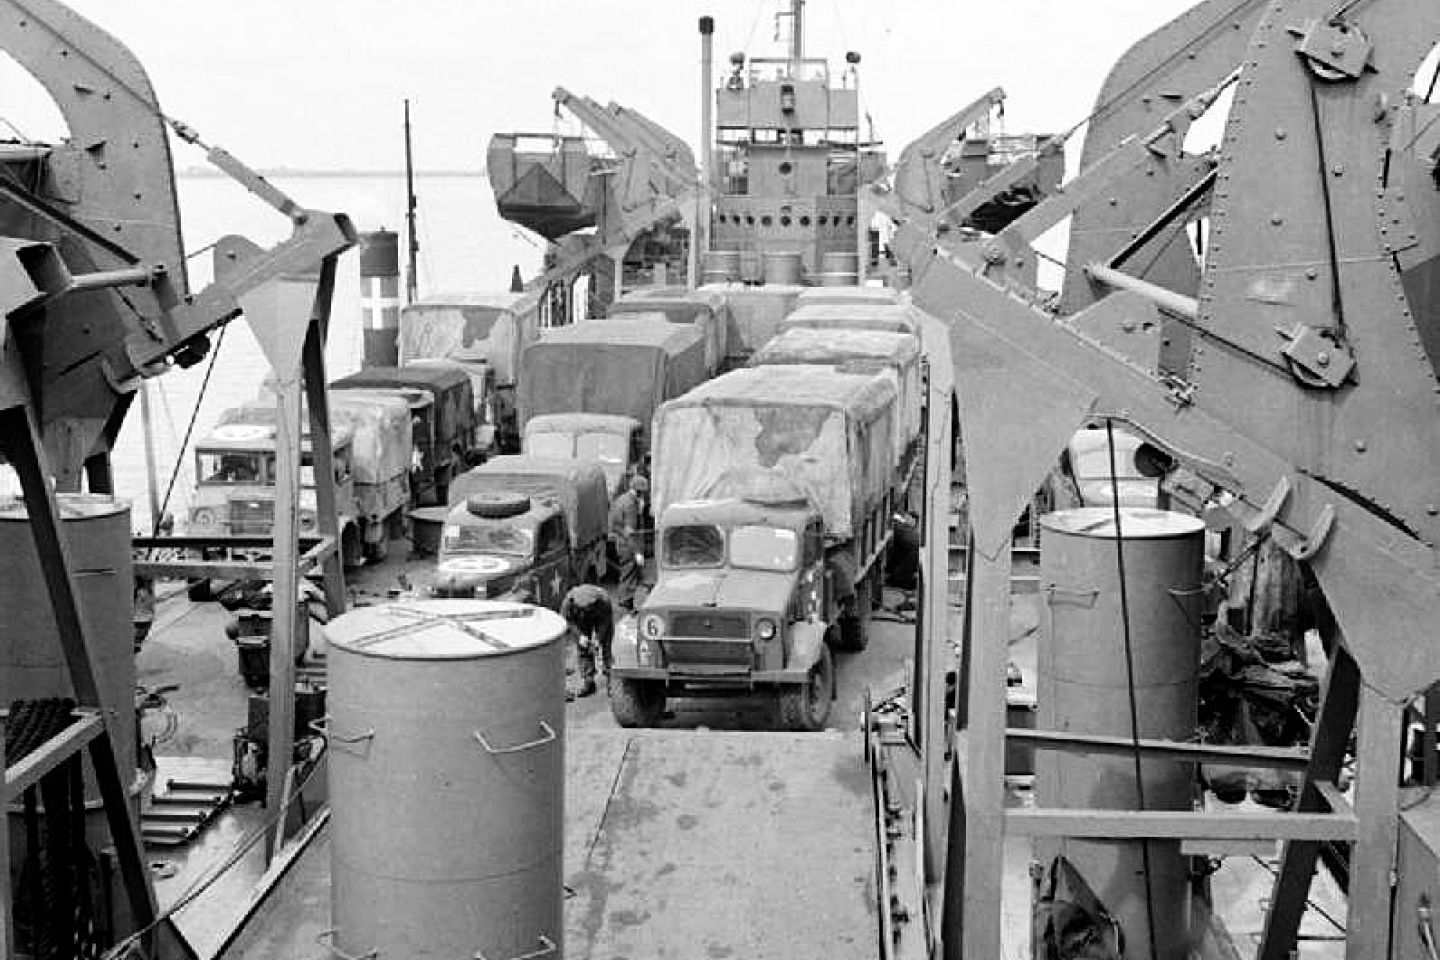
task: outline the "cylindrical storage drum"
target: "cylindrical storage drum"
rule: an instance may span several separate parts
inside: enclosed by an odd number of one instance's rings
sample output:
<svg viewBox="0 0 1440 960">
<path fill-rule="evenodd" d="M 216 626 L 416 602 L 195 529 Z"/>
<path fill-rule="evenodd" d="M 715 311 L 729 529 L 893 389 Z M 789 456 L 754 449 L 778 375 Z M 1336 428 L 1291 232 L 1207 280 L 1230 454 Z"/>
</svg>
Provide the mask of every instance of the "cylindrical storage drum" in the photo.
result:
<svg viewBox="0 0 1440 960">
<path fill-rule="evenodd" d="M 560 955 L 563 929 L 564 620 L 549 610 L 516 603 L 457 599 L 415 601 L 355 609 L 327 625 L 333 916 L 335 954 L 384 960 Z"/>
<path fill-rule="evenodd" d="M 852 251 L 831 251 L 823 254 L 821 260 L 821 271 L 819 277 L 819 285 L 829 287 L 854 286 L 858 284 L 859 269 L 858 254 Z"/>
<path fill-rule="evenodd" d="M 799 285 L 803 283 L 803 260 L 800 252 L 780 251 L 765 251 L 762 256 L 764 284 Z"/>
<path fill-rule="evenodd" d="M 112 713 L 115 735 L 114 752 L 123 781 L 132 788 L 136 767 L 134 638 L 132 622 L 134 590 L 129 502 L 104 495 L 62 493 L 56 495 L 81 615 L 91 647 L 94 671 L 104 705 Z M 0 498 L 0 577 L 4 614 L 0 619 L 0 706 L 8 707 L 13 700 L 74 697 L 74 690 L 24 501 L 17 497 Z M 85 769 L 87 805 L 99 805 L 100 794 L 87 754 Z"/>
<path fill-rule="evenodd" d="M 409 513 L 412 534 L 412 544 L 415 552 L 423 556 L 433 556 L 438 553 L 443 531 L 444 524 L 449 512 L 449 506 L 419 507 Z"/>
<path fill-rule="evenodd" d="M 705 252 L 703 259 L 702 278 L 704 283 L 729 283 L 739 281 L 741 276 L 741 255 L 739 250 L 711 250 Z"/>
<path fill-rule="evenodd" d="M 1127 666 L 1117 558 L 1117 533 L 1111 506 L 1050 513 L 1041 519 L 1042 637 L 1038 655 L 1037 698 L 1041 729 L 1129 738 L 1132 732 Z M 1202 521 L 1186 515 L 1133 507 L 1120 510 L 1138 737 L 1187 741 L 1196 731 L 1204 529 Z M 1068 838 L 1036 845 L 1046 865 L 1056 853 L 1066 856 L 1124 930 L 1127 955 L 1184 960 L 1187 945 L 1189 883 L 1179 841 L 1149 841 L 1150 888 L 1157 941 L 1152 952 L 1147 917 L 1143 841 L 1081 840 Z M 1139 810 L 1133 758 L 1047 750 L 1036 752 L 1036 801 L 1043 807 Z M 1191 810 L 1194 797 L 1194 764 L 1147 760 L 1141 765 L 1146 810 Z"/>
</svg>

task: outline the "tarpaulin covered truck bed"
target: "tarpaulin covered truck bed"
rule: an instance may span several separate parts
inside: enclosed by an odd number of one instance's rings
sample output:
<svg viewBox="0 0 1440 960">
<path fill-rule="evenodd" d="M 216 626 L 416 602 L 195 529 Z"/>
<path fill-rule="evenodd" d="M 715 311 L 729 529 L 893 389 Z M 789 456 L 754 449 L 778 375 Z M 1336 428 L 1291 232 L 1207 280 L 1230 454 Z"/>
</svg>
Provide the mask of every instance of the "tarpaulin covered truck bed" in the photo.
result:
<svg viewBox="0 0 1440 960">
<path fill-rule="evenodd" d="M 705 339 L 697 327 L 671 323 L 656 316 L 594 320 L 549 330 L 525 350 L 518 399 L 521 425 L 535 415 L 578 412 L 603 413 L 634 417 L 646 432 L 656 408 L 665 400 L 679 395 L 706 380 Z"/>
<path fill-rule="evenodd" d="M 349 396 L 342 392 L 330 395 L 329 406 L 332 422 L 348 425 L 353 430 L 352 469 L 356 483 L 377 485 L 408 474 L 412 458 L 411 421 L 409 404 L 402 394 L 387 396 L 378 392 Z"/>
<path fill-rule="evenodd" d="M 609 503 L 604 471 L 597 462 L 535 458 L 517 455 L 495 457 L 455 478 L 449 489 L 450 506 L 464 503 L 468 497 L 480 493 L 511 493 L 533 497 L 554 496 L 565 512 L 573 547 L 579 549 L 605 537 L 607 529 Z"/>
<path fill-rule="evenodd" d="M 918 337 L 922 312 L 908 303 L 880 304 L 844 304 L 822 303 L 799 306 L 788 314 L 779 326 L 779 333 L 798 327 L 825 329 L 867 329 L 909 333 Z"/>
<path fill-rule="evenodd" d="M 921 402 L 920 347 L 918 336 L 874 330 L 795 328 L 781 333 L 753 355 L 751 365 L 756 366 L 785 364 L 842 365 L 856 361 L 873 361 L 893 370 L 898 378 L 899 396 L 896 408 L 898 427 L 894 434 L 896 461 L 899 465 L 911 443 L 919 435 Z"/>
<path fill-rule="evenodd" d="M 710 375 L 717 374 L 729 353 L 730 318 L 724 297 L 716 293 L 671 286 L 642 288 L 626 293 L 608 307 L 607 314 L 610 318 L 659 313 L 669 322 L 698 326 L 706 339 L 706 361 Z"/>
<path fill-rule="evenodd" d="M 497 386 L 514 385 L 523 348 L 535 338 L 534 318 L 539 296 L 533 293 L 478 292 L 430 295 L 402 308 L 398 348 L 401 365 L 407 365 L 417 360 L 441 358 L 474 363 L 485 362 L 494 370 Z"/>
<path fill-rule="evenodd" d="M 884 497 L 895 480 L 892 431 L 898 381 L 891 370 L 854 374 L 829 367 L 796 365 L 743 368 L 724 375 L 661 407 L 656 416 L 652 488 L 656 516 L 672 504 L 689 500 L 772 495 L 789 488 L 807 499 L 821 512 L 829 538 L 852 539 L 869 510 Z"/>
</svg>

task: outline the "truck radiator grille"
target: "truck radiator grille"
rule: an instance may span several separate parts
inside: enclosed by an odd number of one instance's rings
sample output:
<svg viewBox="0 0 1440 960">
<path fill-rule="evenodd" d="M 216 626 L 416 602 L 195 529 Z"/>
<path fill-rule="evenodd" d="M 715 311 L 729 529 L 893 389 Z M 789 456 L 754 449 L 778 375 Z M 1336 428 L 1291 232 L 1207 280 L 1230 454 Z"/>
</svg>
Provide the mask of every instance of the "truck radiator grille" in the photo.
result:
<svg viewBox="0 0 1440 960">
<path fill-rule="evenodd" d="M 748 618 L 743 614 L 702 611 L 683 611 L 671 614 L 669 618 L 668 633 L 672 636 L 684 638 L 706 638 L 749 639 L 750 633 Z"/>
<path fill-rule="evenodd" d="M 272 500 L 249 500 L 233 499 L 229 503 L 230 534 L 235 535 L 267 535 L 272 531 L 274 514 Z"/>
<path fill-rule="evenodd" d="M 749 641 L 717 640 L 670 639 L 663 642 L 667 663 L 672 666 L 697 665 L 730 666 L 748 669 L 753 666 L 754 655 Z"/>
</svg>

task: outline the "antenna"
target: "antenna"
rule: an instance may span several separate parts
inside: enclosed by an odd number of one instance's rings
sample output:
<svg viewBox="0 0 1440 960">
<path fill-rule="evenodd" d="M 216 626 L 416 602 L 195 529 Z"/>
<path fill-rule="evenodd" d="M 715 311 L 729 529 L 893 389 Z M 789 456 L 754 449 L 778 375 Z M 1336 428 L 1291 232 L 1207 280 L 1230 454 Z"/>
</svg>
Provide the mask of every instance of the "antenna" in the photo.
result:
<svg viewBox="0 0 1440 960">
<path fill-rule="evenodd" d="M 404 126 L 405 170 L 407 201 L 406 221 L 407 225 L 408 259 L 408 270 L 406 280 L 406 304 L 413 304 L 416 299 L 418 286 L 417 277 L 417 255 L 419 247 L 416 229 L 416 215 L 417 201 L 414 186 L 414 176 L 412 150 L 410 114 L 410 102 L 407 97 L 404 101 Z"/>
</svg>

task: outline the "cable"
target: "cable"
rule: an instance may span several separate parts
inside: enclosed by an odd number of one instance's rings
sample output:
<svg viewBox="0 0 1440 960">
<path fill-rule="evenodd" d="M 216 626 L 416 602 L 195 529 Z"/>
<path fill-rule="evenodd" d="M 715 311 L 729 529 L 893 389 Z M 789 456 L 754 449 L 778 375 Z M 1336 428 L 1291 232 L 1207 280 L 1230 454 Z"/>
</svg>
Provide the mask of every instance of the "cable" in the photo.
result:
<svg viewBox="0 0 1440 960">
<path fill-rule="evenodd" d="M 1116 563 L 1119 582 L 1123 642 L 1126 665 L 1126 677 L 1135 783 L 1139 810 L 1144 811 L 1146 807 L 1143 781 L 1133 654 L 1123 544 L 1118 476 L 1112 419 L 1106 417 L 1106 430 L 1112 500 L 1112 513 L 1115 526 Z M 1153 884 L 1148 840 L 1141 840 L 1142 867 L 1145 881 L 1145 901 L 1148 935 L 1152 951 L 1157 942 L 1153 900 Z"/>
<path fill-rule="evenodd" d="M 161 520 L 167 511 L 168 506 L 184 462 L 185 452 L 189 445 L 209 383 L 214 371 L 226 333 L 229 328 L 228 324 L 220 328 L 201 386 L 194 410 L 191 415 L 163 498 L 160 505 L 160 515 L 152 518 L 152 536 L 159 536 L 161 528 Z"/>
</svg>

